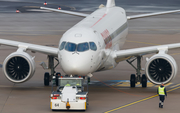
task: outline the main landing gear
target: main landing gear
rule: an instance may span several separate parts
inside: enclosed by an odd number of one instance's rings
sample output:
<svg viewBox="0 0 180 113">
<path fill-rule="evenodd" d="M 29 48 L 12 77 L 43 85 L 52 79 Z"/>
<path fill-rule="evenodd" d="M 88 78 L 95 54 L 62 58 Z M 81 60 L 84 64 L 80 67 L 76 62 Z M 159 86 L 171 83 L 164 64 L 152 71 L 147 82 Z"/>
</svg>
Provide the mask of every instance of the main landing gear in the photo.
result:
<svg viewBox="0 0 180 113">
<path fill-rule="evenodd" d="M 140 73 L 141 69 L 141 56 L 138 56 L 132 59 L 126 60 L 136 71 L 136 76 L 135 74 L 131 74 L 130 79 L 130 87 L 135 87 L 135 85 L 138 81 L 139 82 L 143 85 L 141 86 L 145 88 L 146 86 L 147 88 L 147 79 L 144 73 L 141 77 L 141 71 Z M 136 60 L 137 58 L 137 67 L 136 67 L 131 63 L 134 62 Z"/>
<path fill-rule="evenodd" d="M 47 68 L 51 69 L 51 74 L 48 72 L 47 71 L 44 75 L 44 84 L 45 86 L 49 86 L 49 84 L 52 80 L 52 83 L 56 85 L 57 87 L 58 85 L 58 77 L 61 76 L 61 73 L 57 72 L 58 73 L 55 72 L 55 68 L 59 65 L 59 60 L 53 56 L 48 56 L 49 60 L 49 67 Z M 54 67 L 54 59 L 58 62 Z M 54 74 L 56 73 L 56 75 Z"/>
</svg>

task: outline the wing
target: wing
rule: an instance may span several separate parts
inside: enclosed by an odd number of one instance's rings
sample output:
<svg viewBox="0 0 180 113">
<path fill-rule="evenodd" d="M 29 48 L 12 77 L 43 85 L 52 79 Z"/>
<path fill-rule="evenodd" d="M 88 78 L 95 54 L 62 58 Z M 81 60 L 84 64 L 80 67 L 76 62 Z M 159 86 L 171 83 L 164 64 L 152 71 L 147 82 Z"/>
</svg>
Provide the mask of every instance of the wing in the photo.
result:
<svg viewBox="0 0 180 113">
<path fill-rule="evenodd" d="M 180 43 L 175 43 L 177 44 L 169 44 L 165 45 L 155 46 L 146 47 L 138 48 L 123 50 L 116 51 L 114 52 L 113 57 L 116 61 L 117 62 L 119 62 L 123 60 L 128 59 L 135 56 L 140 56 L 153 53 L 157 53 L 161 50 L 169 51 L 167 50 L 171 49 L 180 48 Z"/>
<path fill-rule="evenodd" d="M 180 10 L 174 10 L 170 11 L 159 12 L 153 13 L 143 14 L 137 15 L 127 16 L 127 18 L 128 20 L 133 19 L 142 18 L 151 16 L 155 16 L 160 15 L 173 13 L 180 12 Z M 44 7 L 40 7 L 40 9 L 52 11 L 57 12 L 63 13 L 71 15 L 83 17 L 87 17 L 89 14 L 82 13 L 76 12 L 71 11 L 61 10 L 50 8 Z M 113 7 L 111 5 L 107 5 L 106 7 L 111 7 L 109 6 Z M 113 5 L 114 7 L 114 4 Z"/>
<path fill-rule="evenodd" d="M 57 12 L 63 13 L 71 15 L 83 17 L 87 17 L 89 14 L 80 13 L 78 12 L 68 11 L 55 9 L 52 8 L 40 7 L 40 9 L 52 11 Z"/>
<path fill-rule="evenodd" d="M 33 44 L 20 42 L 16 41 L 13 41 L 4 39 L 0 39 L 0 45 L 5 45 L 14 47 L 21 48 L 19 47 L 26 49 L 24 50 L 29 50 L 34 52 L 38 52 L 49 55 L 58 56 L 58 48 L 49 47 L 40 45 Z"/>
<path fill-rule="evenodd" d="M 174 10 L 170 11 L 167 11 L 154 13 L 145 14 L 135 15 L 131 16 L 127 16 L 127 18 L 128 20 L 133 19 L 142 18 L 152 16 L 160 15 L 173 13 L 180 12 L 180 10 Z"/>
</svg>

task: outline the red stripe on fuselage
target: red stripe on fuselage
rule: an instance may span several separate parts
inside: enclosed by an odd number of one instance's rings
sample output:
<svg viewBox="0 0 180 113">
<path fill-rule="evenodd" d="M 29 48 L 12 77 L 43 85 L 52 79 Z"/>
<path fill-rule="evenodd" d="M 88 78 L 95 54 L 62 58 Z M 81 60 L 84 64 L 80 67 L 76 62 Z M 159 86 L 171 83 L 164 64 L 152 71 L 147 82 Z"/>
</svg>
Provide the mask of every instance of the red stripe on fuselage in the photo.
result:
<svg viewBox="0 0 180 113">
<path fill-rule="evenodd" d="M 104 14 L 95 24 L 91 26 L 91 28 L 96 25 L 99 21 L 103 19 L 107 14 Z"/>
</svg>

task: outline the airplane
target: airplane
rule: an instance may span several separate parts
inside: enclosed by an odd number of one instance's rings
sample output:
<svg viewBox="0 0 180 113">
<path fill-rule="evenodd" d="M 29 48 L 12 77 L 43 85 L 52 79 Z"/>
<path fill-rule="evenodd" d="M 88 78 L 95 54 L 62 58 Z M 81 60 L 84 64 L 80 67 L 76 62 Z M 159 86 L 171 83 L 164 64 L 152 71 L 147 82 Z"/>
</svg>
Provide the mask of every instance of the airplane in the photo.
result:
<svg viewBox="0 0 180 113">
<path fill-rule="evenodd" d="M 121 50 L 126 40 L 128 33 L 128 22 L 129 20 L 165 14 L 180 12 L 180 10 L 167 11 L 145 14 L 126 16 L 126 13 L 124 9 L 115 5 L 115 0 L 107 0 L 107 4 L 98 9 L 91 14 L 85 14 L 85 13 L 62 10 L 55 9 L 44 7 L 40 7 L 41 10 L 46 10 L 63 13 L 71 15 L 83 17 L 81 21 L 65 32 L 59 42 L 59 46 L 58 48 L 39 45 L 9 40 L 4 39 L 0 39 L 0 45 L 12 46 L 17 48 L 17 51 L 14 52 L 7 56 L 3 63 L 3 71 L 8 80 L 15 83 L 22 83 L 27 81 L 34 75 L 35 71 L 35 64 L 34 57 L 33 57 L 25 51 L 29 51 L 42 53 L 48 56 L 48 66 L 42 62 L 41 64 L 44 69 L 50 69 L 51 73 L 46 72 L 44 75 L 44 85 L 48 86 L 50 81 L 52 81 L 52 77 L 61 73 L 55 73 L 55 68 L 60 64 L 61 67 L 65 74 L 70 75 L 68 76 L 81 75 L 91 77 L 93 73 L 101 71 L 109 70 L 114 68 L 122 61 L 126 61 L 135 68 L 137 74 L 130 74 L 130 87 L 135 87 L 136 82 L 141 82 L 143 87 L 147 87 L 147 79 L 151 82 L 155 84 L 167 83 L 174 79 L 177 74 L 177 70 L 178 70 L 176 62 L 173 57 L 167 54 L 168 50 L 178 48 L 180 48 L 180 43 L 168 44 L 164 45 L 136 48 Z M 152 57 L 146 59 L 147 61 L 145 67 L 145 74 L 141 74 L 141 61 L 142 56 L 154 53 Z M 137 60 L 137 66 L 135 66 L 131 63 Z M 55 65 L 54 60 L 56 60 L 59 62 Z"/>
</svg>

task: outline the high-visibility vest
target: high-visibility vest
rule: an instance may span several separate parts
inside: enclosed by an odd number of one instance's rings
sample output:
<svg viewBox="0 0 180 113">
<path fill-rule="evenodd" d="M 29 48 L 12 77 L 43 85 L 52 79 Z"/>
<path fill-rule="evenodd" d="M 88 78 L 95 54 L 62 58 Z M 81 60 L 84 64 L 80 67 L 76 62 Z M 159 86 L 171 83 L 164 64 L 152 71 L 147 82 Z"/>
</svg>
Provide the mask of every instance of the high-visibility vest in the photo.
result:
<svg viewBox="0 0 180 113">
<path fill-rule="evenodd" d="M 159 95 L 165 95 L 164 89 L 166 88 L 164 87 L 160 87 L 160 85 L 158 89 Z"/>
<path fill-rule="evenodd" d="M 70 84 L 66 84 L 65 86 L 72 86 Z"/>
<path fill-rule="evenodd" d="M 80 84 L 76 84 L 76 86 L 80 86 Z"/>
</svg>

